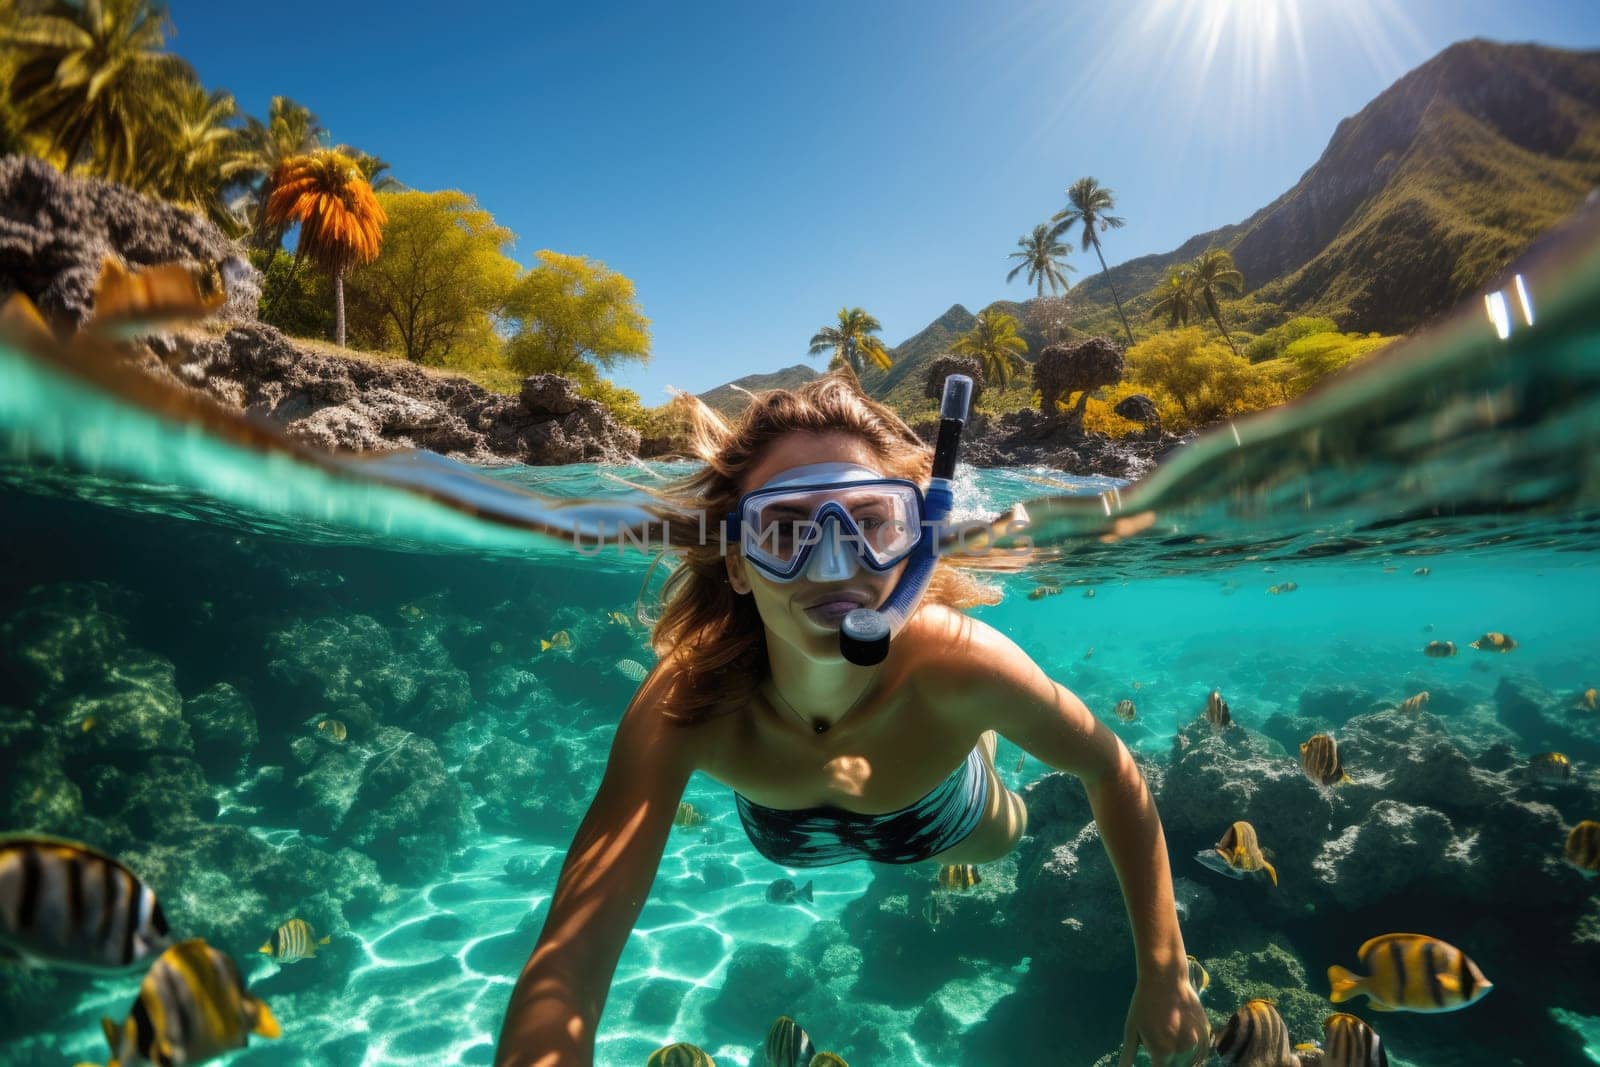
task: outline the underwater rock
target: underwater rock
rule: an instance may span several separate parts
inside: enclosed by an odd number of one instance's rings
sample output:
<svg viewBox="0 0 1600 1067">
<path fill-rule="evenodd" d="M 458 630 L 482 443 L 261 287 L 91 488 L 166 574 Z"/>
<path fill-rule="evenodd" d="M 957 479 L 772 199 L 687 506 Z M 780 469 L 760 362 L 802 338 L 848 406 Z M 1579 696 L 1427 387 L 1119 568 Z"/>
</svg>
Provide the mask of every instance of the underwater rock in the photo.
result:
<svg viewBox="0 0 1600 1067">
<path fill-rule="evenodd" d="M 1213 979 L 1205 999 L 1209 1009 L 1225 1016 L 1250 999 L 1261 997 L 1272 1000 L 1294 1041 L 1308 1040 L 1322 1033 L 1322 1020 L 1330 1013 L 1327 999 L 1311 990 L 1306 969 L 1282 935 L 1244 921 L 1236 921 L 1220 932 L 1232 947 L 1196 952 Z"/>
<path fill-rule="evenodd" d="M 299 705 L 304 719 L 325 712 L 352 727 L 363 725 L 356 710 L 365 705 L 377 721 L 438 734 L 466 716 L 472 700 L 470 682 L 465 673 L 456 668 L 435 635 L 404 638 L 403 648 L 389 629 L 370 616 L 357 614 L 298 621 L 268 637 L 269 673 L 284 689 L 279 698 Z"/>
<path fill-rule="evenodd" d="M 1458 841 L 1450 820 L 1437 810 L 1385 799 L 1372 806 L 1361 823 L 1346 827 L 1340 835 L 1327 842 L 1311 863 L 1312 874 L 1343 908 L 1357 909 L 1374 904 L 1421 883 L 1441 884 L 1456 878 L 1464 889 L 1472 882 L 1475 857 L 1468 842 Z"/>
<path fill-rule="evenodd" d="M 372 754 L 364 747 L 348 746 L 332 747 L 312 737 L 300 737 L 292 742 L 291 749 L 297 763 L 309 768 L 294 780 L 291 806 L 296 824 L 304 832 L 324 836 L 333 834 L 341 827 L 361 788 L 364 767 Z"/>
<path fill-rule="evenodd" d="M 297 915 L 310 921 L 320 932 L 333 934 L 370 915 L 377 907 L 394 899 L 393 889 L 383 884 L 373 860 L 347 848 L 332 854 L 296 839 L 276 847 L 241 827 L 203 825 L 168 843 L 131 848 L 125 854 L 130 867 L 158 892 L 172 930 L 185 936 L 199 936 L 241 961 L 248 959 L 277 924 Z"/>
<path fill-rule="evenodd" d="M 512 885 L 531 888 L 541 883 L 543 875 L 543 867 L 530 856 L 514 856 L 505 863 L 503 878 Z"/>
<path fill-rule="evenodd" d="M 460 779 L 471 787 L 483 804 L 476 810 L 483 826 L 520 836 L 536 838 L 550 834 L 565 824 L 549 814 L 540 787 L 544 774 L 538 750 L 497 736 L 472 754 L 461 767 Z"/>
<path fill-rule="evenodd" d="M 210 220 L 157 199 L 148 198 L 113 182 L 65 175 L 42 160 L 28 155 L 0 157 L 0 252 L 0 300 L 18 288 L 48 315 L 60 316 L 79 326 L 91 316 L 94 290 L 104 256 L 111 251 L 133 266 L 184 260 L 214 264 L 240 251 Z M 248 283 L 230 288 L 230 300 L 223 310 L 223 316 L 254 318 L 259 291 L 247 263 L 240 268 Z"/>
<path fill-rule="evenodd" d="M 1310 861 L 1345 802 L 1343 790 L 1318 789 L 1300 771 L 1299 762 L 1271 741 L 1238 724 L 1216 733 L 1202 720 L 1184 726 L 1174 738 L 1171 763 L 1157 801 L 1177 872 L 1201 880 L 1220 896 L 1248 892 L 1254 883 L 1214 884 L 1193 859 L 1197 851 L 1214 846 L 1231 822 L 1244 819 L 1256 827 L 1262 845 L 1275 852 L 1278 871 L 1298 869 Z M 1284 905 L 1277 894 L 1260 895 L 1258 905 L 1275 909 Z"/>
<path fill-rule="evenodd" d="M 114 654 L 97 680 L 84 682 L 84 690 L 51 706 L 61 724 L 69 727 L 70 751 L 79 754 L 139 753 L 154 750 L 189 753 L 194 750 L 191 732 L 182 715 L 182 700 L 175 683 L 175 666 L 164 658 L 142 650 L 127 648 Z"/>
<path fill-rule="evenodd" d="M 128 645 L 125 612 L 133 606 L 133 594 L 103 582 L 74 582 L 32 587 L 24 596 L 16 609 L 0 625 L 0 686 L 0 696 L 10 690 L 12 701 L 40 706 L 82 690 L 88 682 L 99 680 L 105 673 L 105 665 Z"/>
<path fill-rule="evenodd" d="M 776 945 L 758 943 L 738 945 L 728 963 L 723 987 L 704 1009 L 707 1018 L 738 1033 L 763 1034 L 773 1019 L 782 1014 L 803 1019 L 812 1017 L 803 1010 L 816 988 L 816 981 L 807 964 Z"/>
<path fill-rule="evenodd" d="M 682 980 L 663 977 L 648 978 L 641 984 L 634 1000 L 632 1016 L 633 1020 L 642 1025 L 658 1027 L 667 1026 L 675 1022 L 684 999 L 693 988 L 693 984 Z"/>
<path fill-rule="evenodd" d="M 1217 905 L 1216 895 L 1211 889 L 1186 877 L 1176 876 L 1173 880 L 1175 903 L 1181 925 L 1192 923 L 1199 925 L 1207 923 L 1215 912 Z"/>
<path fill-rule="evenodd" d="M 152 754 L 129 770 L 110 763 L 93 765 L 76 778 L 82 787 L 86 812 L 103 820 L 109 826 L 121 829 L 135 841 L 181 841 L 217 817 L 220 806 L 198 762 L 180 755 Z"/>
<path fill-rule="evenodd" d="M 460 785 L 447 769 L 434 743 L 395 727 L 381 727 L 372 740 L 375 753 L 363 767 L 357 793 L 338 828 L 337 838 L 355 845 L 374 858 L 385 876 L 412 883 L 423 881 L 445 869 L 451 852 L 476 825 Z"/>
<path fill-rule="evenodd" d="M 736 865 L 725 860 L 715 859 L 707 859 L 701 864 L 700 877 L 703 888 L 708 891 L 718 890 L 739 884 L 742 879 L 742 873 Z"/>
<path fill-rule="evenodd" d="M 211 776 L 220 781 L 231 781 L 239 772 L 243 763 L 260 741 L 255 712 L 244 695 L 227 682 L 218 682 L 209 689 L 184 702 L 183 716 L 194 739 L 196 758 Z"/>
</svg>

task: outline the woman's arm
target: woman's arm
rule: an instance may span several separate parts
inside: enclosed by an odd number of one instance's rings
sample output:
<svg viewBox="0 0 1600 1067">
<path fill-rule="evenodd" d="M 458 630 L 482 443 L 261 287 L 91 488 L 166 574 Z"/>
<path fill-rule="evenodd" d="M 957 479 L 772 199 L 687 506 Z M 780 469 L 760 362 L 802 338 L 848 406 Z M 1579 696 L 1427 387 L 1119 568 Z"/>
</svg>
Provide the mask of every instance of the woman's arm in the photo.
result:
<svg viewBox="0 0 1600 1067">
<path fill-rule="evenodd" d="M 955 710 L 979 732 L 992 727 L 1050 767 L 1073 774 L 1083 782 L 1105 848 L 1120 881 L 1141 976 L 1186 975 L 1185 949 L 1178 924 L 1165 841 L 1155 804 L 1129 751 L 1107 725 L 1096 718 L 1076 695 L 1054 681 L 1010 639 L 982 622 L 950 613 L 944 653 L 919 672 L 933 698 Z"/>
<path fill-rule="evenodd" d="M 496 1055 L 497 1067 L 590 1067 L 593 1063 L 595 1036 L 617 962 L 652 885 L 683 789 L 696 766 L 690 739 L 695 730 L 667 721 L 659 710 L 669 671 L 663 663 L 639 690 L 618 727 L 601 784 L 569 848 L 540 937 L 512 992 Z"/>
<path fill-rule="evenodd" d="M 1187 981 L 1185 950 L 1176 914 L 1164 836 L 1152 798 L 1130 753 L 1114 733 L 1090 713 L 1079 698 L 1053 681 L 1013 642 L 981 622 L 948 611 L 942 619 L 934 612 L 932 647 L 940 651 L 917 671 L 919 690 L 942 708 L 952 709 L 976 734 L 992 727 L 1051 767 L 1077 775 L 1083 782 L 1106 850 L 1119 879 L 1135 943 L 1138 976 L 1125 1025 L 1121 1067 L 1132 1067 L 1137 1048 L 1145 1046 L 1154 1067 L 1176 1067 L 1203 1062 L 1209 1052 L 1209 1024 L 1198 997 Z"/>
</svg>

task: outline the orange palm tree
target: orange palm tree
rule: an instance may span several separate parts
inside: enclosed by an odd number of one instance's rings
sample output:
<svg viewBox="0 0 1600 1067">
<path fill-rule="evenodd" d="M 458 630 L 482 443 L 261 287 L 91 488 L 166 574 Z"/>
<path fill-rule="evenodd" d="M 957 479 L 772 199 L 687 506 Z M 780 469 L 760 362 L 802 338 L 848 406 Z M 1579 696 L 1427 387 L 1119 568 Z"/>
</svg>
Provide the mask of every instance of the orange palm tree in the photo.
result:
<svg viewBox="0 0 1600 1067">
<path fill-rule="evenodd" d="M 337 151 L 323 150 L 285 160 L 270 179 L 271 193 L 265 212 L 268 225 L 300 224 L 293 274 L 304 256 L 334 277 L 336 298 L 336 342 L 345 345 L 345 309 L 343 277 L 350 268 L 371 262 L 378 257 L 386 214 L 354 161 Z"/>
</svg>

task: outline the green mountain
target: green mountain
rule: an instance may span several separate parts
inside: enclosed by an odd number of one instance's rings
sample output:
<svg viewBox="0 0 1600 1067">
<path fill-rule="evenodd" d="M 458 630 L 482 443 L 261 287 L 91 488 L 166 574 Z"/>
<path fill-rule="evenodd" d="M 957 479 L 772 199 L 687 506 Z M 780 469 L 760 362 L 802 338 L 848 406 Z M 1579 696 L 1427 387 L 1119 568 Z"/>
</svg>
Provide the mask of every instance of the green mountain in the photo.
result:
<svg viewBox="0 0 1600 1067">
<path fill-rule="evenodd" d="M 751 374 L 696 395 L 709 406 L 725 416 L 737 416 L 748 402 L 748 398 L 737 390 L 741 388 L 754 392 L 763 390 L 794 388 L 818 376 L 818 370 L 803 364 L 797 364 L 774 372 Z"/>
<path fill-rule="evenodd" d="M 1448 310 L 1488 282 L 1538 236 L 1569 214 L 1600 181 L 1600 53 L 1473 40 L 1453 45 L 1397 81 L 1357 114 L 1340 122 L 1322 156 L 1289 191 L 1239 224 L 1196 236 L 1168 254 L 1133 259 L 1110 270 L 1120 294 L 1143 316 L 1168 266 L 1186 261 L 1209 246 L 1229 247 L 1256 300 L 1276 304 L 1283 315 L 1331 315 L 1345 330 L 1405 332 Z M 1103 276 L 1096 273 L 1071 291 L 1091 313 L 1112 307 Z"/>
<path fill-rule="evenodd" d="M 1168 269 L 1213 246 L 1230 249 L 1248 287 L 1243 300 L 1224 305 L 1233 323 L 1258 331 L 1296 315 L 1329 315 L 1346 330 L 1404 333 L 1451 309 L 1484 286 L 1537 237 L 1569 214 L 1600 181 L 1600 53 L 1473 40 L 1455 44 L 1397 81 L 1354 116 L 1341 120 L 1322 155 L 1289 191 L 1241 222 L 1196 235 L 1169 252 L 1128 260 L 1110 269 L 1136 335 L 1156 331 L 1147 312 Z M 927 365 L 974 323 L 974 314 L 958 304 L 891 351 L 894 367 L 862 376 L 868 393 L 911 416 L 933 408 L 923 395 Z M 1104 276 L 1097 269 L 1071 290 L 1077 331 L 1121 335 Z M 1026 326 L 1026 303 L 1002 301 L 992 305 L 1021 321 L 1032 359 L 1044 342 Z M 1116 187 L 1115 174 L 1098 175 Z"/>
</svg>

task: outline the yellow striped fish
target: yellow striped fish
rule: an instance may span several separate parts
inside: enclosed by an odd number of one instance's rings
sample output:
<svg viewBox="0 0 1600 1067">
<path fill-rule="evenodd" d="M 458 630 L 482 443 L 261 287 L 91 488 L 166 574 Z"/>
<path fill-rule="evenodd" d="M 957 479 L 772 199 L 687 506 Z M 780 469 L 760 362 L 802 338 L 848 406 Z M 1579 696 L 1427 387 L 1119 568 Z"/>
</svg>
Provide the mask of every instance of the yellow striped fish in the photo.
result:
<svg viewBox="0 0 1600 1067">
<path fill-rule="evenodd" d="M 316 957 L 316 947 L 329 944 L 332 938 L 328 936 L 317 939 L 314 930 L 308 922 L 297 917 L 289 920 L 279 927 L 257 951 L 283 963 Z"/>
<path fill-rule="evenodd" d="M 196 938 L 169 947 L 153 964 L 144 979 L 128 1017 L 120 1026 L 107 1017 L 101 1023 L 112 1054 L 108 1067 L 133 1067 L 144 1064 L 195 1064 L 246 1045 L 249 1033 L 275 1040 L 282 1031 L 267 1005 L 247 992 L 234 960 Z"/>
<path fill-rule="evenodd" d="M 1487 632 L 1478 639 L 1470 643 L 1470 647 L 1483 651 L 1505 653 L 1518 647 L 1516 641 L 1507 635 L 1499 632 Z"/>
<path fill-rule="evenodd" d="M 610 611 L 607 616 L 610 623 L 616 625 L 622 626 L 626 629 L 631 629 L 634 621 L 627 615 L 619 611 Z"/>
<path fill-rule="evenodd" d="M 1440 1013 L 1458 1010 L 1479 1001 L 1493 986 L 1478 968 L 1462 951 L 1436 938 L 1418 934 L 1396 933 L 1373 938 L 1361 946 L 1357 955 L 1370 974 L 1362 977 L 1336 965 L 1327 970 L 1331 986 L 1330 1000 L 1336 1004 L 1366 994 L 1371 1010 Z"/>
<path fill-rule="evenodd" d="M 1564 848 L 1564 857 L 1567 863 L 1587 874 L 1600 873 L 1600 822 L 1592 820 L 1583 820 L 1576 825 L 1567 837 Z"/>
<path fill-rule="evenodd" d="M 716 1067 L 715 1060 L 699 1047 L 686 1043 L 678 1043 L 658 1049 L 648 1058 L 646 1067 Z"/>
<path fill-rule="evenodd" d="M 846 1061 L 836 1054 L 831 1052 L 822 1052 L 814 1056 L 807 1067 L 848 1067 Z"/>
<path fill-rule="evenodd" d="M 673 826 L 681 828 L 691 828 L 699 826 L 707 822 L 707 817 L 701 813 L 691 804 L 687 802 L 680 802 L 673 820 Z"/>
<path fill-rule="evenodd" d="M 1197 860 L 1210 869 L 1235 878 L 1243 878 L 1249 874 L 1264 872 L 1275 886 L 1279 883 L 1275 868 L 1267 859 L 1265 852 L 1260 845 L 1255 827 L 1247 821 L 1235 821 L 1213 848 L 1200 851 L 1196 856 Z"/>
<path fill-rule="evenodd" d="M 1457 655 L 1458 649 L 1454 642 L 1433 640 L 1429 642 L 1423 649 L 1424 654 L 1431 658 L 1447 658 Z"/>
<path fill-rule="evenodd" d="M 29 965 L 88 970 L 119 970 L 145 963 L 171 944 L 167 921 L 153 892 L 117 860 L 81 844 L 39 835 L 4 835 L 0 837 L 0 955 L 13 954 Z"/>
<path fill-rule="evenodd" d="M 219 264 L 172 262 L 136 268 L 126 267 L 109 254 L 104 259 L 94 295 L 94 310 L 89 328 L 97 333 L 121 336 L 152 332 L 162 326 L 203 317 L 220 308 L 227 298 Z"/>
<path fill-rule="evenodd" d="M 1213 1039 L 1213 1049 L 1229 1067 L 1287 1067 L 1295 1062 L 1286 1025 L 1270 1001 L 1258 998 L 1248 1001 L 1232 1015 L 1224 1027 Z"/>
<path fill-rule="evenodd" d="M 643 665 L 632 659 L 620 659 L 614 665 L 616 670 L 629 680 L 635 683 L 640 683 L 646 678 L 648 671 Z"/>
<path fill-rule="evenodd" d="M 1293 1052 L 1295 1058 L 1290 1067 L 1325 1067 L 1323 1051 L 1319 1044 L 1312 1042 L 1304 1042 L 1295 1044 Z"/>
<path fill-rule="evenodd" d="M 1324 786 L 1332 786 L 1351 781 L 1341 764 L 1336 741 L 1329 733 L 1318 733 L 1300 745 L 1300 761 L 1302 770 L 1310 780 Z"/>
<path fill-rule="evenodd" d="M 937 875 L 937 882 L 940 887 L 947 889 L 963 890 L 982 883 L 982 878 L 976 866 L 969 864 L 961 865 L 946 865 L 941 867 Z"/>
<path fill-rule="evenodd" d="M 1187 962 L 1188 979 L 1197 996 L 1203 994 L 1209 986 L 1210 979 L 1208 974 L 1198 958 L 1192 955 L 1187 955 Z"/>
<path fill-rule="evenodd" d="M 1133 722 L 1137 717 L 1136 704 L 1130 699 L 1123 699 L 1118 702 L 1114 709 L 1115 717 L 1124 722 Z"/>
<path fill-rule="evenodd" d="M 1600 690 L 1592 686 L 1580 694 L 1575 703 L 1579 707 L 1592 711 L 1600 707 Z"/>
<path fill-rule="evenodd" d="M 1405 712 L 1415 712 L 1421 710 L 1430 700 L 1430 691 L 1421 691 L 1398 704 L 1398 710 Z"/>
<path fill-rule="evenodd" d="M 786 1015 L 780 1015 L 770 1026 L 764 1042 L 765 1063 L 773 1067 L 808 1067 L 817 1053 L 811 1039 L 795 1020 Z"/>
<path fill-rule="evenodd" d="M 1231 714 L 1229 706 L 1222 697 L 1219 690 L 1213 689 L 1209 695 L 1204 713 L 1204 717 L 1213 729 L 1225 729 L 1231 724 Z"/>
<path fill-rule="evenodd" d="M 344 742 L 347 737 L 347 726 L 342 722 L 335 719 L 324 719 L 317 723 L 316 728 L 318 732 L 336 742 Z"/>
<path fill-rule="evenodd" d="M 540 639 L 540 652 L 556 649 L 564 650 L 572 648 L 572 639 L 570 633 L 564 629 L 552 635 L 549 639 Z"/>
<path fill-rule="evenodd" d="M 1324 1020 L 1323 1056 L 1318 1062 L 1324 1067 L 1388 1067 L 1388 1058 L 1378 1034 L 1371 1027 L 1358 1017 L 1345 1013 L 1333 1013 Z"/>
</svg>

